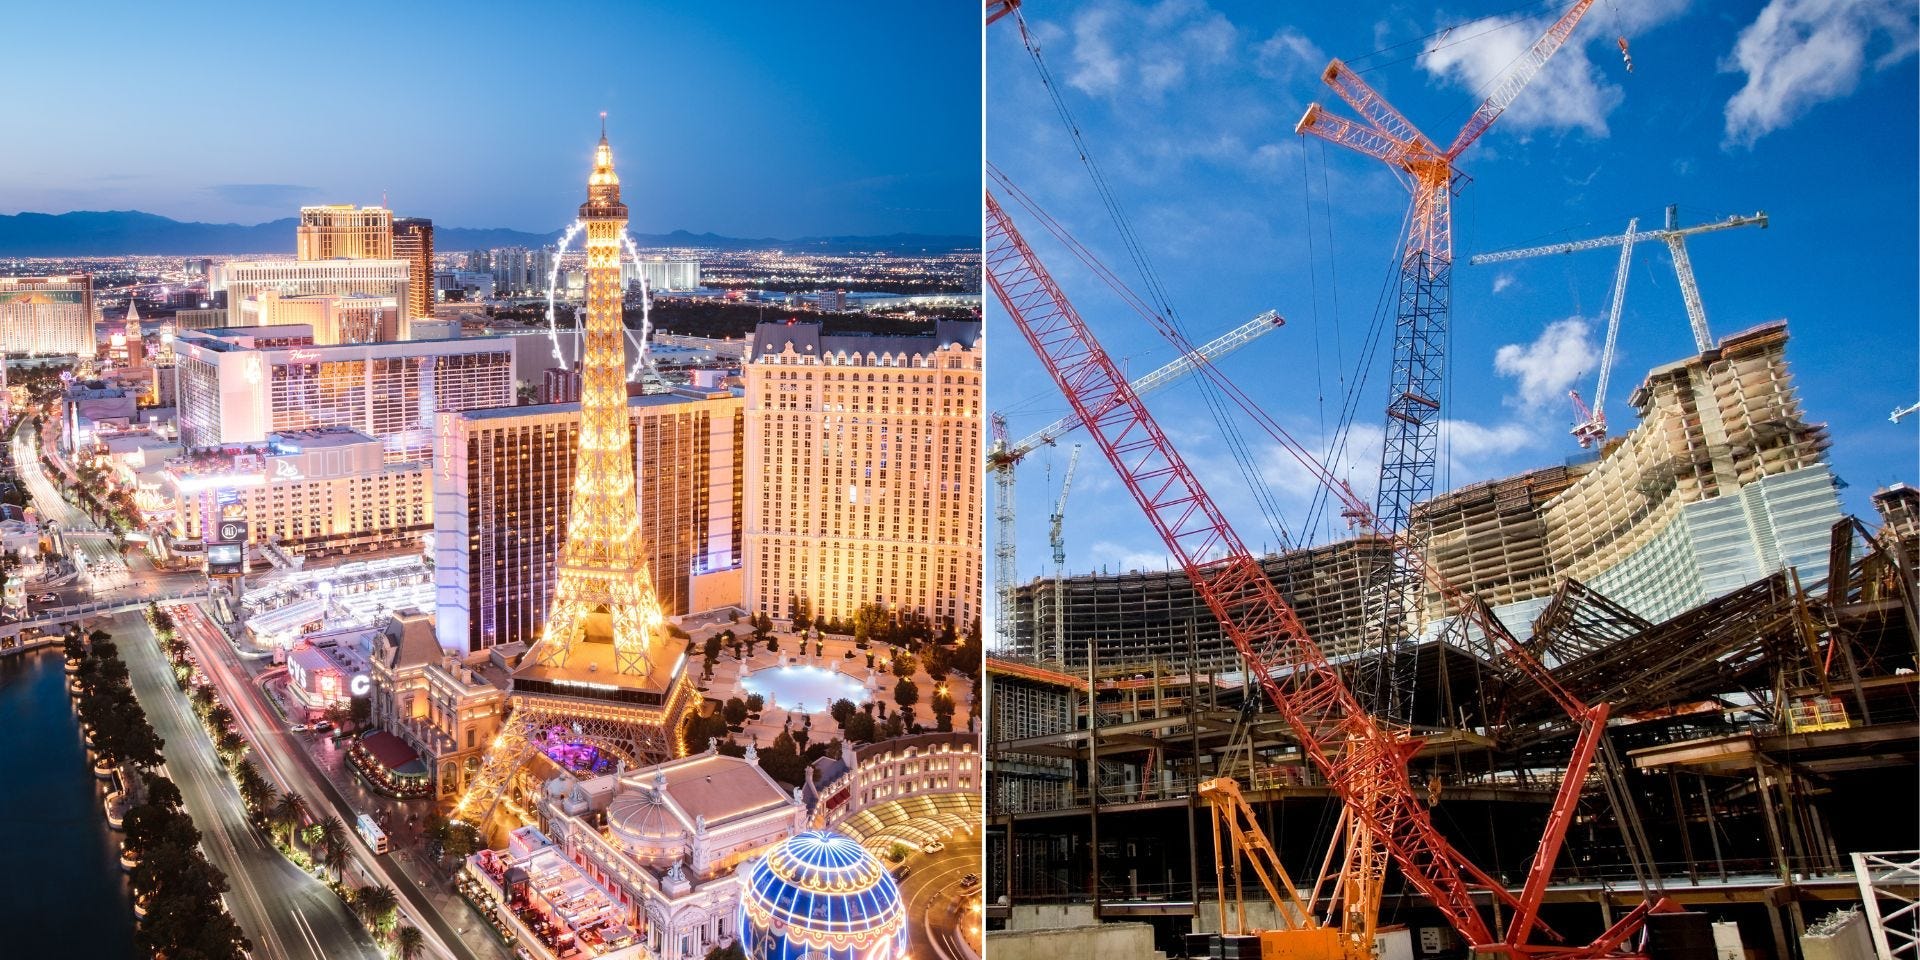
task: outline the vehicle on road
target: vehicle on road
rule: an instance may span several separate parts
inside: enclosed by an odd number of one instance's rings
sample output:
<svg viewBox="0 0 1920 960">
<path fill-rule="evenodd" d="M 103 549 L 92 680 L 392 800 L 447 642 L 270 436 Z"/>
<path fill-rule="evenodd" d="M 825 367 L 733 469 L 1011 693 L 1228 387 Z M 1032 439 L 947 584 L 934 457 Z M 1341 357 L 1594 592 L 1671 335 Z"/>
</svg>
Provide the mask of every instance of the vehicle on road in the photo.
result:
<svg viewBox="0 0 1920 960">
<path fill-rule="evenodd" d="M 979 877 L 975 874 L 969 873 L 962 878 L 960 886 L 964 890 L 970 890 L 979 886 L 980 882 Z"/>
<path fill-rule="evenodd" d="M 374 820 L 368 814 L 359 814 L 356 820 L 356 826 L 362 837 L 376 855 L 383 855 L 389 853 L 389 842 L 386 834 Z"/>
<path fill-rule="evenodd" d="M 35 602 L 42 603 L 52 603 L 58 600 L 57 596 L 53 594 L 40 594 L 32 598 Z"/>
<path fill-rule="evenodd" d="M 941 852 L 945 849 L 945 843 L 939 840 L 934 840 L 922 846 L 922 852 L 928 854 L 933 854 Z"/>
<path fill-rule="evenodd" d="M 331 732 L 334 728 L 334 724 L 328 720 L 322 720 L 313 724 L 311 728 L 315 733 L 326 733 Z"/>
<path fill-rule="evenodd" d="M 904 864 L 893 867 L 890 871 L 897 882 L 907 878 L 911 871 L 911 866 Z"/>
<path fill-rule="evenodd" d="M 291 727 L 291 732 L 300 733 L 307 732 L 312 729 L 310 725 L 303 723 L 299 724 L 296 724 Z"/>
</svg>

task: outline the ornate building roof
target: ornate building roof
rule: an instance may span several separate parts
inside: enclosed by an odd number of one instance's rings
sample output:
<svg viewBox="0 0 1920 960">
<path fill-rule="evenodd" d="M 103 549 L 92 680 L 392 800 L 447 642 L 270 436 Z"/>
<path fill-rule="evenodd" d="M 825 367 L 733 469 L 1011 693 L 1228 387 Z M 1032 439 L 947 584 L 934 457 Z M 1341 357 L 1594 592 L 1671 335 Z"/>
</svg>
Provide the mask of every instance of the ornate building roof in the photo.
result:
<svg viewBox="0 0 1920 960">
<path fill-rule="evenodd" d="M 778 822 L 789 824 L 780 831 L 791 830 L 805 810 L 801 802 L 787 793 L 754 762 L 711 752 L 678 759 L 623 775 L 613 790 L 610 801 L 574 803 L 575 807 L 605 808 L 608 834 L 638 860 L 660 863 L 675 862 L 690 856 L 695 874 L 702 877 L 726 860 L 727 849 L 740 841 L 730 831 Z M 709 837 L 727 834 L 726 849 L 709 842 Z"/>
</svg>

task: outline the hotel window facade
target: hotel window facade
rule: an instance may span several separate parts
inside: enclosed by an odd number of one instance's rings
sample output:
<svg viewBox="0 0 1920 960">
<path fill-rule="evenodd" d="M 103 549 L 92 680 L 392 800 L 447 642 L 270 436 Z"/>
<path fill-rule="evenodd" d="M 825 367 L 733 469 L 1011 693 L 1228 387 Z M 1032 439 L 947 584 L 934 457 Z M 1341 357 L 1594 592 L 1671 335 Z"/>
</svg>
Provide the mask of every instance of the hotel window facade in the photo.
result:
<svg viewBox="0 0 1920 960">
<path fill-rule="evenodd" d="M 819 324 L 773 323 L 758 326 L 746 366 L 747 604 L 752 612 L 787 618 L 803 603 L 813 615 L 847 619 L 863 604 L 876 603 L 900 615 L 919 615 L 961 631 L 980 615 L 982 520 L 982 346 L 978 322 L 939 321 L 932 336 L 900 337 L 823 335 Z"/>
<path fill-rule="evenodd" d="M 0 345 L 11 354 L 46 355 L 72 354 L 84 358 L 92 358 L 97 350 L 95 305 L 90 275 L 81 274 L 72 276 L 40 277 L 0 277 Z"/>
<path fill-rule="evenodd" d="M 219 267 L 219 287 L 227 291 L 228 326 L 241 326 L 246 322 L 243 305 L 248 299 L 258 299 L 263 292 L 272 291 L 284 297 L 362 294 L 393 299 L 395 303 L 410 303 L 412 265 L 407 260 L 384 258 L 280 261 L 232 261 Z"/>
<path fill-rule="evenodd" d="M 471 650 L 539 638 L 555 582 L 559 554 L 567 533 L 577 453 L 578 404 L 566 404 L 473 412 L 442 417 L 436 438 L 436 576 L 441 587 L 441 645 Z M 678 615 L 707 607 L 697 600 L 694 584 L 701 576 L 738 571 L 741 561 L 741 400 L 730 395 L 684 392 L 631 398 L 629 408 L 631 439 L 635 453 L 639 521 L 656 592 L 665 614 Z"/>
<path fill-rule="evenodd" d="M 270 433 L 342 426 L 360 430 L 381 440 L 386 463 L 423 462 L 432 456 L 434 415 L 443 412 L 510 406 L 515 400 L 514 348 L 501 337 L 323 346 L 295 344 L 268 348 L 237 332 L 194 332 L 174 341 L 181 370 L 182 441 L 193 446 L 258 442 Z M 283 329 L 306 330 L 294 324 Z"/>
</svg>

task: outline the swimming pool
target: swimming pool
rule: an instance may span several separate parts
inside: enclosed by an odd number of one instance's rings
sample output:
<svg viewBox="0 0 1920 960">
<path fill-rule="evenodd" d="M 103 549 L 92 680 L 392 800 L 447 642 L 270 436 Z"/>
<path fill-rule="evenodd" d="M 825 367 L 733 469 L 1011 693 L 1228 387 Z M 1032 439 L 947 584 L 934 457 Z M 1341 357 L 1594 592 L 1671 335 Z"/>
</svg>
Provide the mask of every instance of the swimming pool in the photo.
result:
<svg viewBox="0 0 1920 960">
<path fill-rule="evenodd" d="M 770 706 L 797 711 L 802 709 L 810 713 L 826 713 L 836 699 L 846 699 L 857 704 L 869 699 L 868 692 L 860 681 L 848 675 L 813 666 L 788 665 L 757 670 L 742 679 L 741 685 L 747 693 L 758 693 L 767 698 Z"/>
</svg>

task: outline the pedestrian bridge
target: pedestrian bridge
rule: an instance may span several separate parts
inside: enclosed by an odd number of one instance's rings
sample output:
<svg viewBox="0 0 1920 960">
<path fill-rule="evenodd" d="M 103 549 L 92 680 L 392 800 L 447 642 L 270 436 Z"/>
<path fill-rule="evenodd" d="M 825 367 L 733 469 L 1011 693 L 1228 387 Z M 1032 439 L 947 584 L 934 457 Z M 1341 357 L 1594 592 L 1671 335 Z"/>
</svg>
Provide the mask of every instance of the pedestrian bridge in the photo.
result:
<svg viewBox="0 0 1920 960">
<path fill-rule="evenodd" d="M 74 605 L 43 611 L 28 619 L 0 626 L 0 655 L 9 655 L 59 641 L 60 632 L 57 628 L 89 618 L 142 610 L 150 603 L 157 602 L 164 606 L 202 599 L 208 595 L 208 589 L 198 588 L 156 600 L 110 600 Z M 21 634 L 29 628 L 36 628 L 48 632 L 42 637 L 29 639 L 24 645 L 19 639 Z"/>
</svg>

